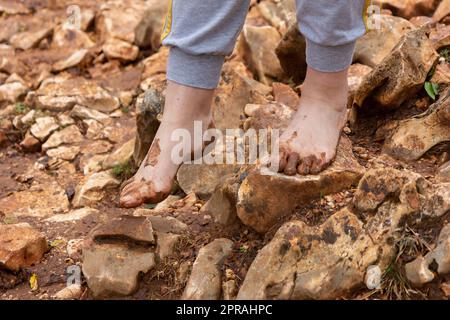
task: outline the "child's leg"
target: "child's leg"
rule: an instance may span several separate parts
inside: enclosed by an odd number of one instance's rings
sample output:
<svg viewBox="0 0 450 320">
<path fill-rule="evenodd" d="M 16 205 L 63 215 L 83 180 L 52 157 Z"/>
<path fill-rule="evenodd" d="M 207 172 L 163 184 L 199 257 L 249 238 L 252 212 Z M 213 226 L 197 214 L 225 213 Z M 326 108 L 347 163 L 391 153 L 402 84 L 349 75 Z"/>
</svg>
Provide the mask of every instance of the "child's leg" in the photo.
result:
<svg viewBox="0 0 450 320">
<path fill-rule="evenodd" d="M 300 29 L 307 41 L 307 57 L 308 69 L 306 78 L 302 88 L 302 95 L 299 109 L 287 130 L 283 133 L 280 143 L 280 170 L 289 175 L 300 174 L 316 174 L 325 169 L 333 159 L 336 153 L 336 149 L 341 131 L 346 121 L 346 107 L 348 91 L 347 76 L 347 70 L 351 64 L 356 40 L 365 33 L 364 16 L 363 12 L 367 4 L 366 0 L 337 0 L 331 1 L 319 0 L 315 1 L 305 0 L 297 0 L 297 13 Z"/>
<path fill-rule="evenodd" d="M 128 207 L 136 207 L 146 202 L 155 203 L 164 199 L 170 192 L 173 180 L 180 164 L 171 160 L 172 149 L 178 143 L 171 140 L 172 132 L 177 129 L 186 129 L 190 131 L 193 138 L 194 121 L 202 121 L 205 130 L 211 120 L 210 109 L 215 89 L 219 81 L 224 58 L 232 52 L 237 37 L 244 23 L 250 0 L 172 0 L 170 6 L 163 35 L 163 44 L 171 47 L 167 72 L 168 84 L 163 119 L 150 149 L 140 168 L 130 183 L 121 191 L 120 202 L 121 206 Z"/>
</svg>

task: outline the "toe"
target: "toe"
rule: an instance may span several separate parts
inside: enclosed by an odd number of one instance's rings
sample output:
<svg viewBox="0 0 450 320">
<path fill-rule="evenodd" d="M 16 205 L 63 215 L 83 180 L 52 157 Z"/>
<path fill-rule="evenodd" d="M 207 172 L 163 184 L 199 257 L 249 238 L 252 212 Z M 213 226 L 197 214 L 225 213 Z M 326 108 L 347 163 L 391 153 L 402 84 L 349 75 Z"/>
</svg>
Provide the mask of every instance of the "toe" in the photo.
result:
<svg viewBox="0 0 450 320">
<path fill-rule="evenodd" d="M 286 151 L 282 150 L 280 150 L 279 157 L 279 159 L 277 159 L 279 163 L 278 172 L 283 172 L 286 167 L 287 163 L 287 159 L 288 153 Z"/>
<path fill-rule="evenodd" d="M 287 163 L 285 168 L 284 171 L 285 174 L 291 176 L 296 175 L 297 171 L 297 167 L 299 163 L 300 159 L 300 157 L 298 153 L 294 152 L 289 155 Z"/>
<path fill-rule="evenodd" d="M 317 157 L 314 157 L 313 162 L 311 166 L 311 174 L 318 174 L 324 170 L 325 170 L 328 165 L 329 162 L 326 161 L 326 154 L 321 152 L 319 160 Z"/>
<path fill-rule="evenodd" d="M 300 164 L 297 168 L 297 172 L 301 175 L 306 175 L 310 174 L 311 168 L 313 161 L 313 157 L 309 156 L 302 159 Z"/>
<path fill-rule="evenodd" d="M 143 204 L 144 202 L 142 198 L 139 186 L 135 184 L 131 183 L 131 184 L 127 185 L 127 190 L 124 189 L 121 193 L 119 203 L 121 207 L 128 208 L 132 208 L 137 207 Z"/>
</svg>

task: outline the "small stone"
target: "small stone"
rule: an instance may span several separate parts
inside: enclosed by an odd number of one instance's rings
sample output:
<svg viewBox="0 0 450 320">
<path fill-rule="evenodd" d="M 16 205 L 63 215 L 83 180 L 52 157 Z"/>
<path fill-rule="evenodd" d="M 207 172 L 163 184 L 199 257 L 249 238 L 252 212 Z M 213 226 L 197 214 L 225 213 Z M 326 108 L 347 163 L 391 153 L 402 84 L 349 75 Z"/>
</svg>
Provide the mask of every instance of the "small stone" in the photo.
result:
<svg viewBox="0 0 450 320">
<path fill-rule="evenodd" d="M 76 300 L 80 298 L 83 292 L 83 291 L 81 286 L 77 284 L 73 284 L 57 292 L 53 297 L 54 299 L 61 300 Z"/>
<path fill-rule="evenodd" d="M 46 238 L 39 232 L 34 229 L 27 223 L 19 223 L 21 224 L 5 225 L 0 225 L 0 264 L 10 270 L 17 271 L 24 267 L 28 267 L 40 261 L 43 256 L 48 249 Z"/>
<path fill-rule="evenodd" d="M 221 267 L 227 256 L 231 253 L 233 242 L 227 239 L 217 239 L 200 249 L 197 257 L 194 263 L 190 277 L 184 291 L 182 298 L 184 300 L 216 300 L 220 299 L 221 293 Z"/>
</svg>

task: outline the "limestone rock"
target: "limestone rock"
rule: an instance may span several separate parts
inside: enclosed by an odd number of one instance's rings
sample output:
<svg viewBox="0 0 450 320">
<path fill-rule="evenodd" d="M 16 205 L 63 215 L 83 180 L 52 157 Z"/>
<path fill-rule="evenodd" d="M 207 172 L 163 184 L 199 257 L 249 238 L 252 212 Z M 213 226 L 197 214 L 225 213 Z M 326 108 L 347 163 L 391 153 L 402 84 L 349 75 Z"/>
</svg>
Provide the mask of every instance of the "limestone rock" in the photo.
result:
<svg viewBox="0 0 450 320">
<path fill-rule="evenodd" d="M 250 66 L 252 70 L 256 73 L 261 82 L 266 84 L 270 83 L 267 77 L 281 79 L 284 75 L 283 71 L 275 53 L 276 48 L 281 39 L 280 35 L 276 29 L 270 26 L 259 26 L 245 25 L 243 29 L 242 38 L 242 54 L 245 60 Z"/>
<path fill-rule="evenodd" d="M 155 254 L 148 249 L 144 248 L 136 248 L 132 250 L 125 244 L 105 244 L 87 243 L 83 249 L 83 261 L 82 270 L 88 285 L 94 296 L 99 297 L 104 297 L 114 295 L 128 295 L 133 293 L 138 287 L 138 274 L 145 273 L 152 269 L 155 265 Z"/>
<path fill-rule="evenodd" d="M 29 189 L 15 192 L 1 199 L 0 200 L 0 206 L 3 213 L 18 216 L 46 217 L 54 214 L 67 212 L 69 209 L 69 202 L 65 190 L 55 181 L 50 180 L 34 185 Z"/>
<path fill-rule="evenodd" d="M 402 18 L 388 15 L 377 15 L 372 17 L 373 19 L 377 19 L 377 23 L 380 23 L 380 28 L 375 28 L 369 31 L 361 38 L 357 42 L 355 51 L 354 60 L 370 67 L 374 67 L 381 63 L 390 53 L 404 35 L 415 28 L 409 21 Z"/>
<path fill-rule="evenodd" d="M 56 293 L 53 297 L 54 299 L 61 300 L 76 300 L 80 298 L 83 292 L 82 288 L 80 285 L 74 284 L 64 288 Z"/>
<path fill-rule="evenodd" d="M 392 11 L 396 15 L 398 15 L 408 19 L 415 16 L 424 15 L 428 15 L 432 14 L 436 7 L 439 1 L 435 0 L 376 0 L 375 3 L 381 5 L 384 9 L 388 9 Z"/>
<path fill-rule="evenodd" d="M 56 121 L 55 118 L 51 117 L 41 117 L 36 119 L 36 123 L 30 127 L 30 133 L 36 138 L 43 142 L 50 134 L 59 128 L 59 126 Z"/>
<path fill-rule="evenodd" d="M 238 172 L 240 168 L 240 165 L 224 164 L 183 164 L 178 171 L 177 178 L 178 183 L 182 190 L 187 194 L 194 193 L 202 198 L 207 198 L 212 194 L 216 187 L 224 176 Z"/>
<path fill-rule="evenodd" d="M 64 111 L 69 109 L 77 104 L 83 106 L 102 112 L 109 113 L 119 108 L 120 104 L 119 99 L 113 96 L 107 91 L 92 81 L 81 78 L 63 79 L 55 78 L 45 80 L 37 91 L 36 91 L 34 100 L 39 108 L 54 111 Z"/>
<path fill-rule="evenodd" d="M 402 121 L 394 132 L 385 142 L 383 150 L 390 155 L 398 159 L 408 161 L 417 160 L 430 149 L 441 142 L 450 141 L 450 92 L 447 92 L 440 100 L 433 105 L 423 114 L 413 118 Z"/>
<path fill-rule="evenodd" d="M 427 77 L 430 70 L 434 65 L 438 55 L 435 50 L 424 29 L 419 29 L 408 32 L 400 41 L 390 54 L 365 77 L 356 94 L 354 101 L 356 105 L 362 107 L 365 100 L 370 97 L 382 107 L 392 109 L 397 108 L 408 98 L 419 91 L 422 87 Z"/>
<path fill-rule="evenodd" d="M 140 216 L 120 216 L 96 227 L 90 234 L 82 249 L 83 253 L 83 273 L 85 276 L 89 287 L 95 296 L 128 295 L 134 292 L 138 286 L 138 277 L 140 273 L 146 273 L 156 265 L 154 249 L 155 239 L 151 221 L 148 217 Z"/>
<path fill-rule="evenodd" d="M 79 143 L 85 140 L 83 136 L 76 125 L 71 125 L 59 131 L 53 133 L 48 139 L 42 146 L 42 150 L 47 150 L 53 148 L 55 148 L 63 144 L 68 144 L 70 145 Z"/>
<path fill-rule="evenodd" d="M 133 138 L 125 143 L 113 152 L 106 157 L 102 164 L 102 168 L 105 170 L 115 167 L 115 166 L 128 163 L 128 161 L 132 159 L 134 150 L 135 143 L 135 139 Z"/>
<path fill-rule="evenodd" d="M 306 62 L 306 42 L 304 36 L 299 31 L 297 25 L 293 25 L 283 37 L 276 49 L 276 54 L 286 75 L 294 81 L 294 83 L 298 84 L 302 83 L 306 76 L 307 65 Z"/>
<path fill-rule="evenodd" d="M 24 267 L 27 267 L 40 261 L 43 256 L 48 249 L 46 238 L 39 232 L 34 229 L 27 223 L 19 223 L 21 224 L 7 225 L 0 225 L 0 265 L 12 271 L 17 271 Z"/>
<path fill-rule="evenodd" d="M 225 239 L 217 239 L 200 249 L 197 257 L 192 268 L 191 274 L 183 294 L 182 299 L 187 300 L 215 300 L 220 299 L 221 293 L 221 267 L 224 261 L 231 252 L 233 243 L 231 240 Z"/>
<path fill-rule="evenodd" d="M 29 30 L 22 32 L 16 34 L 11 37 L 9 41 L 14 47 L 19 49 L 26 50 L 30 49 L 36 46 L 43 39 L 51 34 L 53 27 L 43 25 L 39 30 Z"/>
<path fill-rule="evenodd" d="M 135 61 L 138 56 L 139 52 L 139 48 L 125 41 L 113 38 L 109 38 L 103 46 L 103 51 L 108 59 L 119 59 L 125 61 Z"/>
<path fill-rule="evenodd" d="M 44 220 L 50 222 L 55 222 L 59 223 L 66 222 L 78 221 L 83 219 L 89 216 L 94 214 L 98 214 L 100 212 L 96 209 L 91 208 L 87 207 L 82 208 L 76 209 L 64 214 L 54 215 Z"/>
<path fill-rule="evenodd" d="M 87 33 L 82 30 L 75 28 L 71 28 L 63 26 L 57 26 L 54 31 L 52 42 L 52 46 L 56 48 L 70 48 L 75 49 L 82 52 L 82 49 L 89 49 L 95 46 L 95 42 L 91 40 Z M 86 10 L 82 10 L 83 13 Z"/>
<path fill-rule="evenodd" d="M 272 89 L 270 87 L 263 84 L 233 70 L 227 77 L 228 81 L 224 83 L 218 88 L 212 109 L 215 128 L 222 130 L 240 128 L 242 121 L 244 118 L 244 109 L 247 104 L 254 102 L 255 96 L 264 96 L 271 93 Z"/>
<path fill-rule="evenodd" d="M 436 177 L 439 182 L 449 182 L 450 184 L 450 161 L 448 161 L 440 167 L 438 168 L 437 175 Z"/>
<path fill-rule="evenodd" d="M 450 15 L 450 0 L 442 0 L 438 7 L 434 13 L 433 17 L 434 21 L 439 21 L 443 20 L 446 16 Z"/>
<path fill-rule="evenodd" d="M 122 215 L 122 216 L 112 219 L 104 224 L 100 225 L 91 231 L 90 235 L 94 241 L 100 241 L 104 239 L 118 239 L 129 240 L 138 243 L 143 243 L 151 245 L 155 244 L 155 239 L 152 224 L 149 218 L 142 216 L 134 216 Z"/>
<path fill-rule="evenodd" d="M 86 49 L 81 49 L 72 53 L 70 56 L 63 60 L 59 61 L 53 65 L 53 70 L 59 72 L 66 69 L 74 67 L 80 65 L 87 64 L 90 56 L 88 50 Z"/>
<path fill-rule="evenodd" d="M 50 157 L 68 161 L 74 160 L 79 153 L 81 149 L 77 146 L 61 146 L 56 148 L 47 150 L 46 154 Z"/>
<path fill-rule="evenodd" d="M 75 207 L 79 207 L 92 205 L 102 200 L 105 194 L 105 189 L 112 188 L 119 186 L 120 182 L 116 179 L 108 172 L 100 172 L 98 173 L 94 173 L 86 177 L 85 181 L 81 183 L 77 186 L 74 198 L 72 204 Z"/>
<path fill-rule="evenodd" d="M 18 102 L 19 99 L 25 96 L 25 95 L 29 89 L 23 83 L 19 82 L 9 82 L 11 83 L 6 83 L 2 85 L 0 85 L 0 103 L 4 102 L 8 102 L 13 103 Z"/>
<path fill-rule="evenodd" d="M 328 194 L 335 193 L 350 187 L 358 182 L 364 171 L 354 157 L 350 140 L 343 136 L 340 143 L 335 161 L 328 169 L 316 176 L 296 176 L 290 177 L 283 174 L 274 174 L 267 168 L 263 168 L 251 171 L 241 184 L 238 192 L 237 211 L 238 216 L 244 224 L 251 227 L 257 231 L 263 233 L 270 229 L 278 219 L 282 216 L 290 214 L 294 208 L 300 204 L 305 204 L 314 199 Z"/>
<path fill-rule="evenodd" d="M 160 124 L 158 117 L 163 111 L 165 99 L 159 91 L 154 89 L 150 89 L 145 92 L 142 102 L 137 104 L 136 125 L 137 129 L 134 149 L 133 154 L 133 159 L 136 166 L 138 167 L 144 159 L 152 143 Z"/>
<path fill-rule="evenodd" d="M 103 113 L 96 110 L 87 108 L 79 105 L 75 105 L 71 111 L 70 114 L 71 117 L 80 119 L 84 120 L 85 119 L 92 119 L 101 122 L 106 122 L 109 118 L 109 116 Z"/>
<path fill-rule="evenodd" d="M 149 47 L 156 51 L 160 47 L 161 43 L 161 38 L 162 26 L 168 10 L 169 1 L 165 0 L 152 0 L 146 5 L 150 8 L 145 12 L 142 19 L 136 27 L 135 32 L 135 42 L 137 46 L 142 47 Z"/>
<path fill-rule="evenodd" d="M 450 224 L 446 224 L 442 229 L 438 239 L 436 248 L 434 249 L 423 257 L 419 257 L 415 260 L 405 265 L 406 275 L 409 281 L 415 285 L 419 286 L 432 281 L 435 277 L 434 273 L 430 270 L 432 262 L 433 263 L 437 264 L 436 274 L 445 275 L 450 273 Z"/>
</svg>

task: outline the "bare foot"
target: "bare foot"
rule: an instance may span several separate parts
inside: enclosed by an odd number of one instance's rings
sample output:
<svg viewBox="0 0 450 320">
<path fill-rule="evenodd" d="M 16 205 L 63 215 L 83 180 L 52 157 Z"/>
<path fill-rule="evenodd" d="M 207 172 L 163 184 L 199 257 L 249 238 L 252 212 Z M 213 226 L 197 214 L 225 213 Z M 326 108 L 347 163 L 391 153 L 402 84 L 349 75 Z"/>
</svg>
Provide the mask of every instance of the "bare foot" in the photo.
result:
<svg viewBox="0 0 450 320">
<path fill-rule="evenodd" d="M 290 124 L 280 137 L 280 147 L 279 172 L 283 172 L 287 175 L 299 175 L 317 174 L 324 170 L 334 160 L 341 132 L 346 122 L 346 106 L 348 93 L 347 70 L 337 73 L 322 73 L 309 68 L 306 80 L 302 88 L 302 94 L 299 108 Z"/>
<path fill-rule="evenodd" d="M 163 118 L 160 126 L 146 157 L 134 177 L 127 182 L 121 192 L 120 197 L 120 206 L 130 208 L 139 206 L 145 203 L 157 203 L 162 201 L 170 194 L 172 187 L 174 178 L 181 163 L 175 161 L 172 157 L 172 150 L 180 141 L 172 141 L 171 137 L 173 132 L 178 129 L 185 129 L 189 131 L 192 137 L 194 137 L 194 121 L 201 121 L 203 125 L 202 130 L 206 130 L 211 120 L 211 113 L 210 108 L 214 90 L 207 90 L 192 88 L 169 82 L 167 90 L 166 101 Z M 186 155 L 186 161 L 192 154 Z"/>
</svg>

